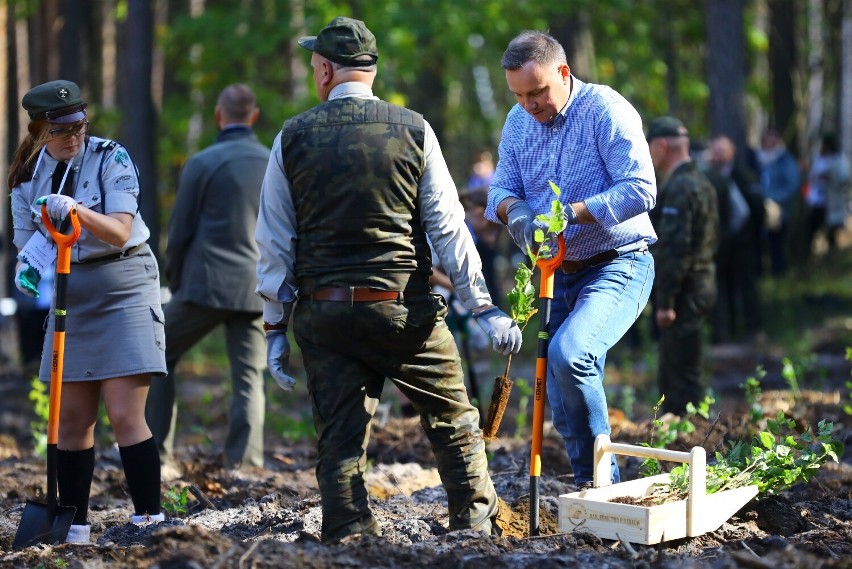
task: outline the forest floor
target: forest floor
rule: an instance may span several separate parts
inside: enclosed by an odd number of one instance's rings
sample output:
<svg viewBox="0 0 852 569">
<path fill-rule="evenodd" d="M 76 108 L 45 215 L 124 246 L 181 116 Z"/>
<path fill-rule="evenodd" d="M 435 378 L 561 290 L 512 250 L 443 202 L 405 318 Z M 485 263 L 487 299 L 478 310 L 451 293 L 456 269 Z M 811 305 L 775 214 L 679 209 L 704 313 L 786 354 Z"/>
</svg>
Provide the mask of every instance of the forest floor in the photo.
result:
<svg viewBox="0 0 852 569">
<path fill-rule="evenodd" d="M 558 496 L 576 491 L 561 439 L 546 422 L 542 456 L 540 537 L 529 537 L 529 438 L 510 434 L 521 430 L 517 392 L 498 439 L 488 445 L 489 466 L 501 503 L 498 538 L 447 530 L 446 500 L 429 446 L 416 418 L 403 418 L 395 403 L 387 415 L 374 421 L 367 478 L 372 509 L 384 535 L 329 545 L 319 544 L 321 513 L 314 471 L 315 444 L 308 418 L 269 416 L 265 468 L 232 472 L 221 467 L 217 443 L 224 439 L 224 398 L 222 370 L 183 378 L 178 454 L 182 477 L 164 484 L 164 491 L 187 489 L 186 513 L 168 516 L 166 522 L 137 526 L 128 523 L 131 509 L 120 464 L 107 432 L 100 435 L 90 514 L 92 545 L 39 545 L 16 551 L 11 548 L 26 498 L 44 502 L 45 463 L 32 452 L 31 434 L 27 382 L 7 371 L 0 383 L 2 420 L 0 446 L 0 567 L 21 568 L 223 568 L 338 567 L 527 568 L 588 566 L 601 568 L 670 567 L 725 568 L 733 567 L 788 568 L 852 567 L 852 453 L 847 450 L 840 463 L 825 464 L 812 480 L 771 497 L 751 501 L 714 532 L 651 546 L 601 539 L 581 527 L 561 534 L 558 528 Z M 754 360 L 754 350 L 721 345 L 713 350 L 713 385 L 719 400 L 709 421 L 694 417 L 695 433 L 681 436 L 669 449 L 683 450 L 699 444 L 710 450 L 753 429 L 739 385 L 759 364 L 776 371 L 782 367 L 779 359 Z M 769 418 L 781 409 L 801 424 L 834 421 L 834 437 L 852 447 L 852 418 L 841 409 L 848 400 L 849 362 L 836 353 L 822 355 L 821 389 L 794 392 L 765 378 L 760 404 Z M 615 408 L 611 412 L 614 442 L 648 442 L 652 417 L 633 423 Z M 621 459 L 623 480 L 637 478 L 639 459 Z"/>
</svg>

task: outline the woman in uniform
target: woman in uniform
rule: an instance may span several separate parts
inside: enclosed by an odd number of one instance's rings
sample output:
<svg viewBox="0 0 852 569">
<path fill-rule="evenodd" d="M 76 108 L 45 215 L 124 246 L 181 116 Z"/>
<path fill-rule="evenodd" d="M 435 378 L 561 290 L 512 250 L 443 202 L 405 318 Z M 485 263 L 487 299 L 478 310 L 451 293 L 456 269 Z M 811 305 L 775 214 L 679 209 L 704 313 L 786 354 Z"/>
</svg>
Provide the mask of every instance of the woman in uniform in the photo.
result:
<svg viewBox="0 0 852 569">
<path fill-rule="evenodd" d="M 26 261 L 36 248 L 25 246 L 50 237 L 41 219 L 41 203 L 59 229 L 72 208 L 76 208 L 82 232 L 71 252 L 71 271 L 68 279 L 65 353 L 57 465 L 60 504 L 77 507 L 68 542 L 89 543 L 88 503 L 95 462 L 94 433 L 101 395 L 118 446 L 134 508 L 133 522 L 160 521 L 160 463 L 156 444 L 143 416 L 151 377 L 166 375 L 163 315 L 160 302 L 158 264 L 146 242 L 150 233 L 139 212 L 138 200 L 140 190 L 136 168 L 125 149 L 115 142 L 88 135 L 87 106 L 74 82 L 56 80 L 32 88 L 21 101 L 31 120 L 26 136 L 18 148 L 9 172 L 15 244 L 20 252 L 14 283 L 25 294 L 36 296 L 39 273 Z M 45 334 L 39 379 L 49 383 L 53 334 Z M 45 329 L 53 330 L 53 309 Z"/>
</svg>

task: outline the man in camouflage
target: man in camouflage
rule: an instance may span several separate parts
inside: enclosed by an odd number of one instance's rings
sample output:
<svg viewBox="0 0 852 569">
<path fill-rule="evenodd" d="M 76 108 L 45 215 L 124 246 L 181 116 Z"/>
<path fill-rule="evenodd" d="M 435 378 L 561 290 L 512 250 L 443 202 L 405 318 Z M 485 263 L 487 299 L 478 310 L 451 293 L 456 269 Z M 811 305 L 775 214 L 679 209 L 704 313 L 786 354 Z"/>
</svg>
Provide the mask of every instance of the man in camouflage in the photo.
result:
<svg viewBox="0 0 852 569">
<path fill-rule="evenodd" d="M 659 353 L 658 386 L 665 398 L 663 410 L 681 414 L 690 402 L 697 404 L 706 394 L 702 379 L 703 326 L 716 300 L 715 259 L 718 240 L 718 207 L 715 189 L 690 158 L 688 131 L 680 121 L 672 117 L 660 117 L 650 123 L 647 136 L 651 157 L 658 176 L 658 201 L 655 209 L 651 211 L 651 219 L 660 240 L 651 248 L 657 263 L 653 295 L 654 317 L 659 330 Z"/>
<path fill-rule="evenodd" d="M 322 499 L 322 540 L 328 543 L 359 534 L 380 534 L 370 510 L 364 480 L 370 425 L 386 378 L 390 378 L 413 405 L 430 442 L 448 499 L 450 529 L 476 529 L 489 533 L 498 506 L 488 470 L 478 411 L 468 401 L 459 355 L 444 318 L 447 308 L 441 296 L 430 294 L 431 254 L 427 234 L 461 301 L 491 339 L 494 349 L 506 355 L 519 352 L 522 337 L 516 324 L 492 304 L 456 190 L 431 127 L 420 114 L 379 100 L 372 92 L 378 56 L 375 38 L 362 21 L 336 17 L 316 36 L 301 38 L 298 44 L 311 51 L 314 82 L 321 104 L 287 121 L 275 141 L 263 183 L 256 236 L 260 251 L 257 292 L 263 299 L 268 365 L 279 385 L 293 385 L 286 372 L 290 350 L 286 332 L 291 310 L 295 337 L 302 351 L 318 440 L 316 473 Z"/>
</svg>

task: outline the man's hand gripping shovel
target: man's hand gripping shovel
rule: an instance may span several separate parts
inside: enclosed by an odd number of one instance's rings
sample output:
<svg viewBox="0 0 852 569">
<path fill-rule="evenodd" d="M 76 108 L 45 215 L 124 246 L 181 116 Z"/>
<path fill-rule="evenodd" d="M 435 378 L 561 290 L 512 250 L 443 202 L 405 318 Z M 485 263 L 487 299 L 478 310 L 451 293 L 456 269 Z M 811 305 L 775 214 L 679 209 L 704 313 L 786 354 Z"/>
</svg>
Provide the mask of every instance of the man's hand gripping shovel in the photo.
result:
<svg viewBox="0 0 852 569">
<path fill-rule="evenodd" d="M 70 272 L 70 257 L 71 247 L 79 238 L 81 230 L 76 209 L 72 209 L 69 214 L 72 230 L 70 234 L 66 235 L 56 230 L 48 216 L 46 206 L 42 205 L 41 213 L 44 223 L 57 247 L 57 258 L 55 288 L 54 329 L 47 434 L 47 502 L 42 504 L 28 499 L 12 547 L 17 549 L 40 543 L 49 544 L 65 541 L 76 511 L 74 507 L 59 505 L 57 499 L 57 445 L 62 383 L 64 351 L 67 279 Z"/>
</svg>

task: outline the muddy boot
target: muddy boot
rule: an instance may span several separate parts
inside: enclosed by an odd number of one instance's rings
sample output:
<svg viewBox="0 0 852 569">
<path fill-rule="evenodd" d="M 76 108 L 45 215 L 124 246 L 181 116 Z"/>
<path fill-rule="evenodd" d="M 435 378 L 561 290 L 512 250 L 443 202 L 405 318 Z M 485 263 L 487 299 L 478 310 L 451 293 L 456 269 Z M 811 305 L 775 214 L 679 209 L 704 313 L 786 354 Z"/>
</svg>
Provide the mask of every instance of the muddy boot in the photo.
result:
<svg viewBox="0 0 852 569">
<path fill-rule="evenodd" d="M 322 539 L 322 543 L 327 545 L 339 543 L 344 540 L 349 541 L 365 535 L 381 536 L 381 530 L 372 515 L 368 515 L 358 520 L 350 523 L 343 526 L 337 527 L 332 530 L 326 531 L 325 524 Z"/>
</svg>

